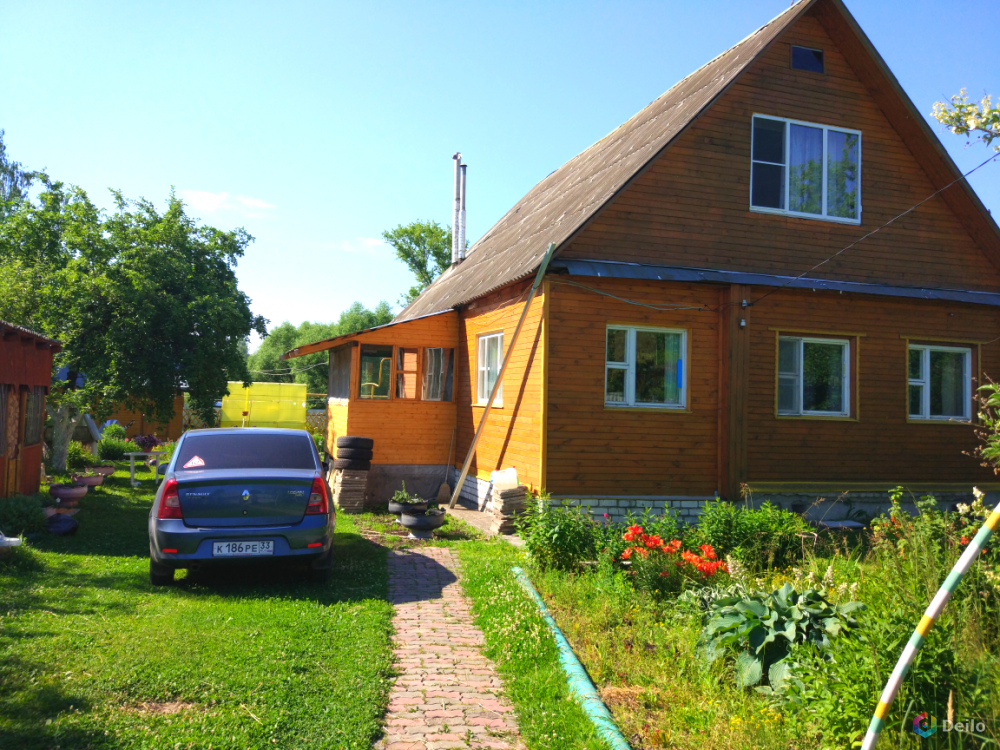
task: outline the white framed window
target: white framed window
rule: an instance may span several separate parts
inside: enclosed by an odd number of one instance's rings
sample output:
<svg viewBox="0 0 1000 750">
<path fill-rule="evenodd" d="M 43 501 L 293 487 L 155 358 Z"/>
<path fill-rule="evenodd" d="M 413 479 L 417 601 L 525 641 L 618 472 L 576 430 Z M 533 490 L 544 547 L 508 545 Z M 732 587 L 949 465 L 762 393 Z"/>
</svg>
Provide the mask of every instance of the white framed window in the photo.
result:
<svg viewBox="0 0 1000 750">
<path fill-rule="evenodd" d="M 778 336 L 778 351 L 777 414 L 785 416 L 802 416 L 806 415 L 850 417 L 850 344 L 848 340 Z"/>
<path fill-rule="evenodd" d="M 750 210 L 857 224 L 861 223 L 861 135 L 859 131 L 755 114 L 752 119 L 752 160 Z"/>
<path fill-rule="evenodd" d="M 686 369 L 687 331 L 680 330 L 617 326 L 608 326 L 606 336 L 605 406 L 618 407 L 684 408 L 687 402 L 686 395 L 687 374 Z"/>
<path fill-rule="evenodd" d="M 908 352 L 908 412 L 911 419 L 971 421 L 971 349 L 966 347 L 927 345 L 910 345 Z"/>
<path fill-rule="evenodd" d="M 477 403 L 484 405 L 489 401 L 490 394 L 498 378 L 503 356 L 503 332 L 479 336 L 478 341 L 478 356 Z M 502 382 L 494 400 L 494 406 L 502 406 Z"/>
</svg>

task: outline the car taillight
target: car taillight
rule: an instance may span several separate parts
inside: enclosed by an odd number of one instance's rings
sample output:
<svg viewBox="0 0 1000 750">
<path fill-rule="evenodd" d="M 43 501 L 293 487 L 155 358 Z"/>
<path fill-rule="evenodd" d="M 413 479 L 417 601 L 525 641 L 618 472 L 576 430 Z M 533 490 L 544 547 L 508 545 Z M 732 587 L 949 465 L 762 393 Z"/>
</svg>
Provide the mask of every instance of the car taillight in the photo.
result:
<svg viewBox="0 0 1000 750">
<path fill-rule="evenodd" d="M 158 519 L 183 519 L 183 515 L 179 500 L 178 485 L 176 479 L 171 478 L 165 484 L 160 503 Z"/>
<path fill-rule="evenodd" d="M 314 480 L 308 504 L 306 509 L 305 514 L 326 514 L 329 510 L 326 485 L 322 478 L 316 477 Z"/>
</svg>

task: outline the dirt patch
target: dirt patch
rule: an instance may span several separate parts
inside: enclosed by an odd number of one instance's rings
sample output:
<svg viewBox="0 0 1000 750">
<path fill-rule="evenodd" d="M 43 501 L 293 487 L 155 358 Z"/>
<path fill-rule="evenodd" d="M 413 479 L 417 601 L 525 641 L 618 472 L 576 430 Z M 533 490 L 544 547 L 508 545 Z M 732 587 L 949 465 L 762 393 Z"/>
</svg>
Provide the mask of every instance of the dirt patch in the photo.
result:
<svg viewBox="0 0 1000 750">
<path fill-rule="evenodd" d="M 600 694 L 603 701 L 609 708 L 619 707 L 631 710 L 639 710 L 642 705 L 641 700 L 644 690 L 639 687 L 623 687 L 607 686 L 601 689 Z"/>
<path fill-rule="evenodd" d="M 176 714 L 186 710 L 195 710 L 199 709 L 198 704 L 187 702 L 176 701 L 174 702 L 145 702 L 132 706 L 124 706 L 123 709 L 127 711 L 145 714 L 168 715 Z"/>
</svg>

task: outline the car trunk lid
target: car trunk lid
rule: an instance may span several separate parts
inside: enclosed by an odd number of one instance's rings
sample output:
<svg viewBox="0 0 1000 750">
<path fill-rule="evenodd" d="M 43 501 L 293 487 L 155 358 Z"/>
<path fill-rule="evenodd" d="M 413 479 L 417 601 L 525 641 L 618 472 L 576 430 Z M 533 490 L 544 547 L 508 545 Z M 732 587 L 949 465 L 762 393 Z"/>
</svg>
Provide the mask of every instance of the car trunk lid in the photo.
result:
<svg viewBox="0 0 1000 750">
<path fill-rule="evenodd" d="M 313 481 L 317 475 L 316 471 L 298 470 L 242 470 L 240 478 L 233 478 L 231 471 L 180 471 L 176 473 L 180 503 L 186 525 L 200 527 L 240 527 L 292 525 L 302 520 L 309 498 Z"/>
</svg>

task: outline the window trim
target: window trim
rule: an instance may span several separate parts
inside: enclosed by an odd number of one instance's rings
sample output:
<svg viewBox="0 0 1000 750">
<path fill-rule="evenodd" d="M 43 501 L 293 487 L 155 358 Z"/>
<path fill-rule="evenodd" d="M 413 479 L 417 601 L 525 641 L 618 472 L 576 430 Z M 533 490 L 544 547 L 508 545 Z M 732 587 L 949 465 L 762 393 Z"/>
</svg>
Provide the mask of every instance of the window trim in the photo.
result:
<svg viewBox="0 0 1000 750">
<path fill-rule="evenodd" d="M 688 412 L 688 396 L 690 349 L 690 339 L 687 328 L 668 328 L 608 323 L 606 327 L 604 350 L 605 355 L 604 366 L 604 405 L 605 409 L 630 410 L 661 410 L 673 412 Z M 635 398 L 635 346 L 636 332 L 644 332 L 678 334 L 682 337 L 680 349 L 683 354 L 679 373 L 681 378 L 680 396 L 678 404 L 636 403 Z M 608 333 L 613 330 L 623 330 L 627 332 L 626 342 L 625 363 L 608 362 L 607 357 L 607 347 Z M 625 402 L 611 402 L 607 401 L 608 369 L 625 370 Z"/>
<path fill-rule="evenodd" d="M 862 143 L 863 139 L 861 131 L 848 128 L 798 120 L 754 112 L 751 117 L 751 142 L 750 146 L 751 166 L 751 174 L 749 186 L 749 206 L 751 212 L 762 213 L 814 220 L 855 225 L 861 225 L 863 213 L 861 176 L 863 162 Z M 792 211 L 787 208 L 782 209 L 756 206 L 752 205 L 753 189 L 753 164 L 757 163 L 781 166 L 784 170 L 784 206 L 789 206 L 790 189 L 789 168 L 788 161 L 790 157 L 790 128 L 791 124 L 823 129 L 823 141 L 822 214 L 815 214 Z M 827 134 L 829 130 L 858 135 L 858 207 L 857 218 L 834 217 L 827 214 L 828 161 L 827 150 Z M 785 123 L 784 134 L 784 151 L 787 163 L 783 164 L 754 159 L 754 131 L 753 120 L 757 117 Z"/>
<path fill-rule="evenodd" d="M 488 365 L 484 368 L 482 361 L 483 357 L 483 347 L 486 341 L 492 338 L 499 338 L 497 366 L 497 378 L 499 379 L 500 371 L 502 367 L 504 355 L 504 330 L 477 334 L 476 381 L 476 405 L 485 407 L 489 402 L 489 392 L 484 395 L 480 392 L 483 384 L 482 376 L 484 369 L 488 372 Z M 503 408 L 503 384 L 501 380 L 492 406 L 494 408 Z"/>
<path fill-rule="evenodd" d="M 858 371 L 857 360 L 857 342 L 857 337 L 853 336 L 844 339 L 841 335 L 820 336 L 796 333 L 792 331 L 776 331 L 775 346 L 775 416 L 780 419 L 812 419 L 857 421 L 852 396 L 856 388 L 851 372 L 853 358 L 855 375 Z M 808 410 L 802 409 L 802 402 L 804 386 L 804 371 L 802 367 L 805 343 L 832 344 L 841 344 L 847 353 L 843 366 L 843 391 L 842 396 L 846 411 L 838 412 L 831 412 Z M 799 412 L 782 412 L 779 408 L 779 392 L 781 375 L 780 364 L 780 345 L 782 339 L 799 340 L 799 356 L 800 368 L 798 373 L 799 405 Z"/>
<path fill-rule="evenodd" d="M 906 383 L 905 396 L 907 422 L 940 424 L 942 423 L 973 424 L 972 395 L 972 345 L 951 345 L 940 343 L 915 343 L 911 340 L 907 340 L 905 361 Z M 963 400 L 965 415 L 961 417 L 941 415 L 930 415 L 930 405 L 929 359 L 931 350 L 964 353 L 964 357 Z M 912 349 L 922 350 L 922 370 L 925 374 L 924 378 L 915 380 L 909 375 L 909 354 Z M 916 416 L 910 413 L 909 392 L 910 385 L 920 385 L 924 388 L 921 402 L 922 414 Z"/>
</svg>

